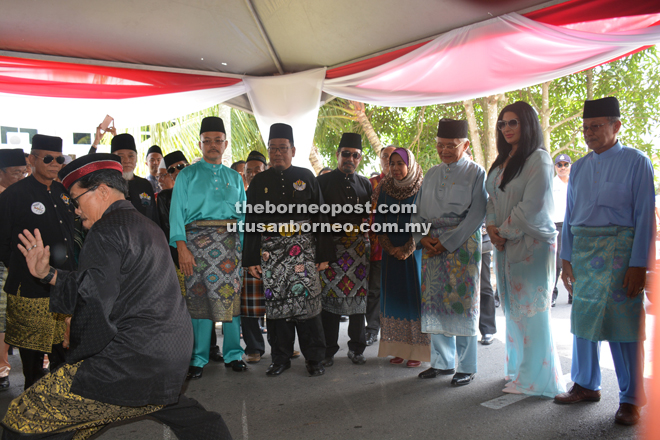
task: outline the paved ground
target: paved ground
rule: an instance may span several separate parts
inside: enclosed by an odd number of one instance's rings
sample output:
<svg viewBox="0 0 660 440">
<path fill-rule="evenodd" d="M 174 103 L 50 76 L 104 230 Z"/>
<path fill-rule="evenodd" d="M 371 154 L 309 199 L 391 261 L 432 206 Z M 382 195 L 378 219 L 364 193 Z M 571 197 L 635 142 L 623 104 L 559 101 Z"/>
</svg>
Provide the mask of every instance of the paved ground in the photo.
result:
<svg viewBox="0 0 660 440">
<path fill-rule="evenodd" d="M 302 358 L 293 361 L 293 367 L 277 378 L 266 377 L 265 371 L 271 361 L 268 356 L 245 373 L 235 373 L 220 364 L 210 364 L 205 368 L 203 379 L 187 384 L 186 395 L 198 400 L 209 409 L 221 413 L 235 439 L 485 439 L 490 440 L 541 439 L 634 439 L 640 436 L 641 428 L 622 427 L 613 423 L 613 417 L 618 405 L 618 388 L 607 344 L 602 348 L 603 394 L 602 402 L 566 406 L 556 405 L 550 399 L 503 394 L 504 322 L 502 311 L 498 309 L 497 325 L 500 330 L 492 346 L 479 346 L 479 372 L 475 381 L 467 387 L 453 388 L 449 386 L 451 376 L 428 380 L 417 379 L 417 374 L 429 365 L 413 369 L 389 364 L 388 360 L 377 357 L 377 345 L 366 348 L 367 364 L 355 367 L 346 356 L 347 324 L 342 324 L 342 349 L 336 357 L 335 366 L 328 368 L 324 376 L 315 379 L 307 376 Z M 174 435 L 157 422 L 144 419 L 135 422 L 113 425 L 96 437 L 103 440 L 120 439 L 174 439 Z M 572 341 L 569 331 L 570 306 L 563 290 L 557 307 L 553 309 L 553 330 L 564 374 L 570 373 Z M 0 413 L 4 412 L 11 399 L 19 395 L 23 387 L 19 355 L 10 356 L 12 365 L 10 389 L 0 395 Z M 648 327 L 652 328 L 653 318 L 649 317 Z"/>
</svg>

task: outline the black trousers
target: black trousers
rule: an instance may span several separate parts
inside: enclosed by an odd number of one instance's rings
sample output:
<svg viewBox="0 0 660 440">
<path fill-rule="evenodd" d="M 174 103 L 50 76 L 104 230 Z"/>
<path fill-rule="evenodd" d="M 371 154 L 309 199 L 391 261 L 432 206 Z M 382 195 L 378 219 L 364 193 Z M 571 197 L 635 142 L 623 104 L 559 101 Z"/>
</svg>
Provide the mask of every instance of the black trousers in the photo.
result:
<svg viewBox="0 0 660 440">
<path fill-rule="evenodd" d="M 269 342 L 271 346 L 271 353 L 273 364 L 282 365 L 288 362 L 293 354 L 295 337 L 295 333 L 297 330 L 301 351 L 306 360 L 315 363 L 319 362 L 324 359 L 325 351 L 325 340 L 321 316 L 320 314 L 312 318 L 306 320 L 272 319 L 267 317 L 267 325 Z"/>
<path fill-rule="evenodd" d="M 558 233 L 556 241 L 557 246 L 556 263 L 556 276 L 555 285 L 553 291 L 553 296 L 555 299 L 558 295 L 558 290 L 557 286 L 559 278 L 561 273 L 562 267 L 562 259 L 560 258 L 561 246 L 561 239 L 563 223 L 555 223 L 556 227 Z M 569 293 L 569 297 L 571 296 Z"/>
<path fill-rule="evenodd" d="M 220 414 L 208 411 L 194 399 L 181 395 L 179 401 L 147 416 L 154 418 L 171 428 L 178 439 L 183 440 L 232 440 L 231 434 Z M 76 430 L 72 431 L 56 433 L 32 434 L 19 434 L 4 427 L 2 440 L 27 439 L 70 440 L 75 436 Z"/>
<path fill-rule="evenodd" d="M 265 352 L 265 345 L 263 336 L 259 322 L 259 318 L 255 317 L 245 317 L 241 316 L 241 323 L 244 342 L 246 346 L 245 351 L 246 354 L 257 354 L 263 355 Z"/>
<path fill-rule="evenodd" d="M 496 333 L 495 307 L 494 294 L 491 282 L 491 278 L 490 265 L 492 257 L 492 251 L 482 253 L 481 275 L 480 284 L 480 307 L 479 330 L 482 335 Z"/>
<path fill-rule="evenodd" d="M 217 343 L 217 336 L 215 326 L 215 322 L 211 330 L 210 349 L 210 351 L 214 351 L 214 350 L 219 352 L 220 349 Z"/>
<path fill-rule="evenodd" d="M 44 352 L 37 351 L 24 348 L 19 348 L 23 371 L 25 379 L 24 389 L 28 388 L 46 374 L 43 371 Z M 62 343 L 52 346 L 52 351 L 48 354 L 50 365 L 49 364 L 50 371 L 53 371 L 65 362 L 65 350 L 63 347 Z"/>
<path fill-rule="evenodd" d="M 380 328 L 380 311 L 381 281 L 381 261 L 370 261 L 369 276 L 369 286 L 367 296 L 367 300 L 366 319 L 367 323 L 366 328 L 366 332 L 373 335 L 378 335 Z"/>
<path fill-rule="evenodd" d="M 339 351 L 338 338 L 339 338 L 340 322 L 341 315 L 333 313 L 323 310 L 321 314 L 326 347 L 325 354 L 325 358 L 331 358 Z M 362 354 L 366 347 L 366 342 L 365 319 L 363 314 L 355 314 L 349 316 L 349 321 L 348 334 L 350 339 L 348 343 L 349 349 L 357 354 Z"/>
</svg>

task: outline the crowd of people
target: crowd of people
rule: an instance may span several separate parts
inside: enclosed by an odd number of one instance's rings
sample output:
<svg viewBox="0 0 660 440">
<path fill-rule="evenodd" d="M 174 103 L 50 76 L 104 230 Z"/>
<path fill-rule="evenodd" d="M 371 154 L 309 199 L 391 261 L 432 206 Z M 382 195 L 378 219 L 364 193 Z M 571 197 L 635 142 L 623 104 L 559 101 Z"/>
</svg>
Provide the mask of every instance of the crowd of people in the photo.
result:
<svg viewBox="0 0 660 440">
<path fill-rule="evenodd" d="M 6 276 L 0 304 L 3 343 L 0 347 L 0 390 L 8 388 L 7 346 L 19 348 L 26 390 L 12 402 L 3 421 L 5 438 L 87 438 L 111 422 L 149 414 L 171 427 L 179 438 L 232 438 L 221 416 L 179 393 L 184 380 L 201 380 L 205 366 L 211 359 L 240 374 L 266 355 L 265 331 L 272 360 L 265 374 L 278 377 L 292 366 L 296 334 L 309 376 L 322 376 L 335 362 L 342 319 L 348 319 L 348 357 L 357 367 L 366 364 L 365 347 L 378 343 L 378 356 L 413 368 L 430 361 L 430 367 L 417 375 L 424 380 L 450 374 L 452 386 L 467 386 L 475 380 L 478 368 L 477 345 L 493 343 L 496 298 L 491 285 L 491 259 L 506 323 L 505 393 L 546 396 L 561 404 L 600 400 L 599 343 L 610 343 L 620 389 L 620 405 L 614 420 L 627 426 L 637 423 L 645 398 L 643 387 L 644 291 L 650 248 L 654 238 L 653 168 L 646 154 L 618 142 L 621 120 L 618 100 L 610 97 L 584 103 L 583 134 L 591 152 L 573 164 L 569 155 L 550 156 L 536 112 L 526 102 L 511 103 L 500 112 L 497 124 L 497 157 L 488 171 L 471 159 L 467 120 L 440 119 L 437 131 L 438 164 L 424 173 L 411 150 L 391 145 L 380 151 L 382 173 L 369 179 L 356 173 L 362 159 L 362 136 L 344 132 L 336 152 L 337 168 L 315 174 L 291 163 L 296 153 L 292 127 L 281 122 L 270 126 L 267 157 L 257 151 L 228 168 L 221 163 L 228 142 L 223 120 L 217 117 L 204 117 L 200 129 L 201 160 L 191 163 L 181 150 L 164 155 L 157 145 L 148 150 L 145 161 L 150 172 L 146 179 L 134 175 L 138 154 L 133 136 L 119 133 L 111 139 L 111 154 L 95 152 L 64 164 L 61 138 L 35 134 L 28 159 L 21 150 L 0 150 L 0 256 Z M 571 374 L 573 386 L 567 391 L 551 329 L 551 307 L 556 305 L 560 272 L 571 302 L 571 331 L 574 335 Z M 303 209 L 326 204 L 352 207 L 341 212 Z M 288 208 L 265 212 L 238 208 L 269 205 Z M 222 322 L 222 350 L 217 346 L 215 324 Z M 322 225 L 340 226 L 330 230 L 305 226 Z M 351 208 L 371 204 L 371 212 Z M 262 230 L 248 228 L 257 224 L 272 225 Z M 47 354 L 50 372 L 43 368 Z"/>
</svg>

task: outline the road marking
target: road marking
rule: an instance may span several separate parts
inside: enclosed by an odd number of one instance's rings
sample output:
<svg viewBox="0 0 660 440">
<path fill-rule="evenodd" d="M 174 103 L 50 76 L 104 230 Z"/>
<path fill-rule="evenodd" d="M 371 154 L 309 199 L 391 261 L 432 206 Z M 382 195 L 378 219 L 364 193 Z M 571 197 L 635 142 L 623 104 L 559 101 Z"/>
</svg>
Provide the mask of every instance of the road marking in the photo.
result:
<svg viewBox="0 0 660 440">
<path fill-rule="evenodd" d="M 529 397 L 528 395 L 520 394 L 506 394 L 504 395 L 486 402 L 481 403 L 481 405 L 491 409 L 498 410 Z"/>
<path fill-rule="evenodd" d="M 245 400 L 243 400 L 242 411 L 242 418 L 243 438 L 244 440 L 248 440 L 248 427 L 247 416 L 246 405 Z"/>
<path fill-rule="evenodd" d="M 526 398 L 531 396 L 523 394 L 513 394 L 507 393 L 497 398 L 481 403 L 481 405 L 486 407 L 492 409 L 498 410 L 507 406 L 525 399 Z M 566 372 L 562 377 L 567 383 L 570 382 L 571 374 Z"/>
</svg>

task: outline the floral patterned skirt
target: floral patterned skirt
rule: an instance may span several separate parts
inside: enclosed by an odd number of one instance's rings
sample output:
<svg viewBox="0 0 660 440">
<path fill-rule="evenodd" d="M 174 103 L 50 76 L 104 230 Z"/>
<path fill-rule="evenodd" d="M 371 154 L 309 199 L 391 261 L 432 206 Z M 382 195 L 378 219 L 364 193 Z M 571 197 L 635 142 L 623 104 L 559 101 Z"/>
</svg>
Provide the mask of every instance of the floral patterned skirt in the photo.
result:
<svg viewBox="0 0 660 440">
<path fill-rule="evenodd" d="M 344 315 L 361 314 L 366 313 L 366 303 L 367 299 L 370 250 L 370 242 L 366 233 L 353 236 L 342 235 L 333 237 L 335 245 L 337 260 L 330 263 L 327 269 L 321 272 L 322 300 L 323 310 L 336 314 Z"/>
<path fill-rule="evenodd" d="M 571 332 L 578 337 L 592 341 L 633 342 L 645 339 L 644 326 L 638 325 L 644 318 L 643 293 L 633 298 L 627 298 L 627 288 L 622 288 L 632 251 L 634 236 L 634 229 L 630 227 L 579 227 L 573 226 L 571 230 L 574 236 L 572 256 L 573 273 L 576 279 L 574 287 L 571 317 Z"/>
<path fill-rule="evenodd" d="M 295 234 L 289 237 L 281 236 L 268 236 L 262 237 L 262 256 L 261 263 L 263 284 L 267 318 L 274 319 L 281 319 L 292 318 L 304 320 L 314 317 L 321 312 L 321 289 L 320 278 L 316 270 L 315 262 L 316 252 L 316 237 L 311 234 Z"/>
<path fill-rule="evenodd" d="M 481 241 L 481 232 L 479 228 L 469 239 L 453 252 L 444 252 L 439 255 L 429 258 L 424 249 L 422 259 L 422 283 L 421 287 L 422 305 L 421 327 L 423 333 L 440 334 L 456 336 L 475 336 L 478 330 L 480 297 Z M 437 219 L 433 224 L 430 234 L 431 238 L 437 238 L 447 231 L 455 229 L 457 225 L 443 226 L 441 219 Z"/>
<path fill-rule="evenodd" d="M 188 309 L 192 319 L 207 319 L 217 322 L 231 322 L 234 316 L 240 316 L 240 297 L 242 282 L 241 245 L 239 236 L 237 232 L 227 232 L 226 226 L 186 226 L 187 246 L 195 258 L 196 266 L 193 266 L 193 276 L 185 276 L 185 296 Z"/>
</svg>

